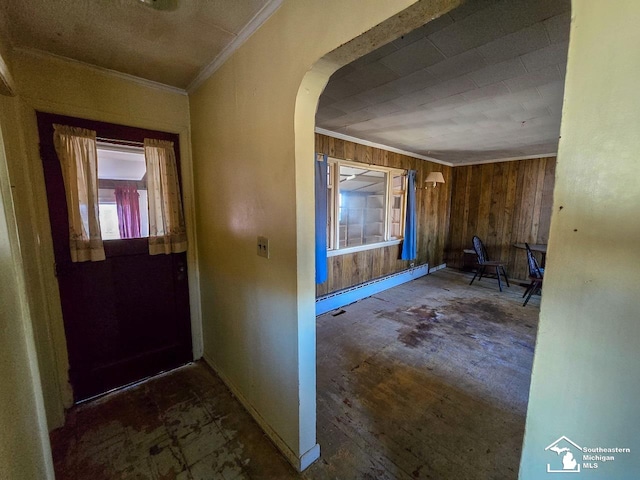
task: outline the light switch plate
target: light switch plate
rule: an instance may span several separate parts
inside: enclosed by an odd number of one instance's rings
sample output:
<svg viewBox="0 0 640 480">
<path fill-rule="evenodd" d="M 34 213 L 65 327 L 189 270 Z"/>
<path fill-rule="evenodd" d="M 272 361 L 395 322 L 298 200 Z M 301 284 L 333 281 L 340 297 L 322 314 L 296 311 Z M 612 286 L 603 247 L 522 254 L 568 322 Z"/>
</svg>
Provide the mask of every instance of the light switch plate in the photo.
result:
<svg viewBox="0 0 640 480">
<path fill-rule="evenodd" d="M 263 256 L 261 257 L 269 258 L 269 241 L 267 237 L 259 236 L 257 238 L 257 252 L 258 256 Z"/>
</svg>

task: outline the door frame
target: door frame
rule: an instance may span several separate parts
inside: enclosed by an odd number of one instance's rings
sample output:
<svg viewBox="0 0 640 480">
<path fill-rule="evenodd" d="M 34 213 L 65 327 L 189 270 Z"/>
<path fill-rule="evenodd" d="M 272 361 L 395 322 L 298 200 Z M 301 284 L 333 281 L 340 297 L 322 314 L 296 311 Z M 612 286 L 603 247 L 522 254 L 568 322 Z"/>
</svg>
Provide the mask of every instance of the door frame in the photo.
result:
<svg viewBox="0 0 640 480">
<path fill-rule="evenodd" d="M 173 142 L 181 197 L 183 196 L 180 147 L 180 139 L 178 134 L 120 124 L 36 111 L 40 148 L 40 153 L 45 181 L 47 204 L 50 221 L 49 229 L 52 235 L 56 275 L 68 270 L 73 265 L 68 253 L 68 241 L 64 242 L 60 239 L 68 238 L 68 227 L 67 208 L 59 204 L 62 198 L 66 204 L 66 197 L 58 191 L 62 183 L 62 172 L 57 172 L 53 165 L 58 163 L 57 155 L 53 150 L 54 125 L 61 124 L 95 131 L 99 140 L 117 145 L 142 145 L 147 138 Z M 75 402 L 80 402 L 116 387 L 128 385 L 133 378 L 144 378 L 154 371 L 164 371 L 189 362 L 194 358 L 193 336 L 191 330 L 191 314 L 182 317 L 180 340 L 175 345 L 163 347 L 164 354 L 147 350 L 140 351 L 140 360 L 121 371 L 104 364 L 95 368 L 104 369 L 105 378 L 113 378 L 102 383 L 98 381 L 92 383 L 93 375 L 82 374 L 85 370 L 83 361 L 79 362 L 78 349 L 84 340 L 79 340 L 77 329 L 70 330 L 70 325 L 77 323 L 69 303 L 68 277 L 65 273 L 67 279 L 65 291 L 67 301 L 63 302 L 62 282 L 57 278 L 58 288 L 67 345 L 67 357 L 69 361 L 69 378 Z M 127 240 L 127 243 L 113 243 L 105 244 L 105 251 L 111 251 L 111 256 L 118 257 L 146 251 L 147 238 L 143 242 L 137 241 L 142 239 Z M 185 296 L 181 302 L 182 308 L 189 308 L 189 297 Z M 131 362 L 132 358 L 119 357 L 116 363 Z M 137 375 L 123 372 L 141 369 Z M 183 261 L 187 263 L 187 254 L 181 254 Z M 189 282 L 187 277 L 186 287 L 188 292 Z M 157 262 L 148 265 L 159 266 Z M 64 304 L 68 309 L 65 315 Z M 52 187 L 56 193 L 50 192 Z M 110 256 L 107 252 L 108 261 Z"/>
<path fill-rule="evenodd" d="M 42 285 L 42 298 L 35 300 L 46 305 L 47 317 L 42 320 L 45 335 L 36 339 L 38 345 L 48 345 L 45 349 L 52 349 L 52 353 L 43 350 L 38 352 L 41 361 L 54 363 L 55 378 L 50 381 L 58 388 L 43 393 L 49 397 L 53 410 L 47 412 L 49 430 L 62 426 L 65 419 L 65 410 L 73 405 L 73 398 L 69 376 L 69 362 L 60 297 L 54 270 L 54 258 L 46 191 L 42 169 L 42 162 L 39 152 L 39 138 L 36 112 L 81 120 L 98 123 L 107 123 L 157 132 L 163 131 L 179 137 L 180 169 L 183 205 L 189 248 L 187 252 L 187 264 L 192 345 L 192 359 L 197 360 L 203 356 L 203 341 L 197 244 L 190 128 L 179 123 L 168 125 L 164 123 L 158 124 L 152 121 L 123 121 L 121 116 L 107 115 L 99 120 L 85 118 L 88 112 L 65 108 L 60 112 L 59 107 L 43 101 L 32 101 L 21 105 L 22 122 L 25 127 L 25 142 L 27 162 L 25 177 L 33 184 L 32 227 L 40 245 L 37 263 L 38 279 L 32 279 Z"/>
</svg>

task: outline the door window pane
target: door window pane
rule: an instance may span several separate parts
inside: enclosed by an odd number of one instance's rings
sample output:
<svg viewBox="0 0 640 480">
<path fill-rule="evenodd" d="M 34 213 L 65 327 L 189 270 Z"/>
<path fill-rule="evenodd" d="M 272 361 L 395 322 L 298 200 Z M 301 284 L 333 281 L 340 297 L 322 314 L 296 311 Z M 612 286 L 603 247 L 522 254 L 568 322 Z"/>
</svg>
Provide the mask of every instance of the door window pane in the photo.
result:
<svg viewBox="0 0 640 480">
<path fill-rule="evenodd" d="M 143 148 L 99 143 L 97 148 L 98 154 L 99 211 L 99 216 L 102 235 L 103 240 L 121 239 L 120 222 L 132 224 L 132 222 L 137 223 L 139 217 L 139 233 L 133 234 L 129 233 L 125 238 L 148 237 L 149 233 L 148 216 L 148 207 L 146 179 L 146 165 Z M 118 218 L 118 207 L 115 192 L 118 187 L 133 189 L 137 194 L 137 201 L 135 193 L 127 196 L 122 200 L 124 208 L 122 215 L 131 215 L 131 218 Z M 137 202 L 138 212 L 135 216 L 131 213 L 134 209 L 132 204 L 126 202 Z"/>
<path fill-rule="evenodd" d="M 117 211 L 115 203 L 111 204 L 100 204 L 99 209 L 99 218 L 101 229 L 102 239 L 107 240 L 120 239 L 120 236 L 118 222 Z"/>
</svg>

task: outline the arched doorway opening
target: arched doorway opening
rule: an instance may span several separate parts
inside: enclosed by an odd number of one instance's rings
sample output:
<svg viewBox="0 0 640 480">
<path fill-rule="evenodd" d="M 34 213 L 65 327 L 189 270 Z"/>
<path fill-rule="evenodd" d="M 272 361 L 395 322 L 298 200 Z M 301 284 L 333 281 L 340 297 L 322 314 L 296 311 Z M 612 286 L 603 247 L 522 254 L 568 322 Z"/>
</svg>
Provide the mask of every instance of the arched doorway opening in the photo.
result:
<svg viewBox="0 0 640 480">
<path fill-rule="evenodd" d="M 497 57 L 502 55 L 508 55 L 503 58 L 509 60 L 511 57 L 499 48 L 492 42 L 501 41 L 506 44 L 505 38 L 512 34 L 516 35 L 511 40 L 513 41 L 518 35 L 527 36 L 529 32 L 521 33 L 529 28 L 531 32 L 538 28 L 542 28 L 545 32 L 554 29 L 547 39 L 541 39 L 542 43 L 538 45 L 531 46 L 531 52 L 527 52 L 523 51 L 512 53 L 518 62 L 527 63 L 529 66 L 529 70 L 521 64 L 523 69 L 522 72 L 513 72 L 505 77 L 498 80 L 500 82 L 506 80 L 509 86 L 505 88 L 510 96 L 515 97 L 519 91 L 524 91 L 524 95 L 533 94 L 538 95 L 541 104 L 545 102 L 552 91 L 556 91 L 556 98 L 551 102 L 553 107 L 557 109 L 557 118 L 552 115 L 548 115 L 555 118 L 549 118 L 551 123 L 558 121 L 554 126 L 559 128 L 559 113 L 562 103 L 562 89 L 564 77 L 561 70 L 564 66 L 567 44 L 568 40 L 569 12 L 568 4 L 566 2 L 562 7 L 561 11 L 554 10 L 550 12 L 546 12 L 538 11 L 528 19 L 533 23 L 521 26 L 512 25 L 513 30 L 510 34 L 502 33 L 497 36 L 500 38 L 489 38 L 491 34 L 483 41 L 486 43 L 480 43 L 473 48 L 484 48 L 484 54 L 478 57 L 480 63 L 475 66 L 471 65 L 471 68 L 458 76 L 469 74 L 475 70 L 486 69 L 484 73 L 491 69 L 496 62 Z M 320 137 L 322 137 L 316 145 L 318 147 L 316 151 L 333 156 L 336 164 L 341 169 L 343 164 L 346 165 L 343 179 L 342 171 L 334 175 L 334 186 L 340 183 L 350 181 L 349 176 L 357 175 L 372 176 L 369 171 L 382 171 L 386 165 L 387 158 L 387 154 L 411 156 L 411 152 L 399 152 L 397 148 L 393 149 L 387 148 L 386 154 L 379 151 L 384 149 L 386 145 L 373 141 L 365 142 L 369 139 L 363 135 L 359 138 L 348 138 L 351 137 L 357 137 L 356 133 L 349 134 L 344 132 L 344 130 L 349 130 L 352 125 L 351 132 L 364 132 L 366 129 L 364 124 L 370 123 L 369 127 L 374 130 L 376 129 L 381 130 L 385 127 L 384 120 L 381 120 L 374 115 L 368 115 L 361 116 L 359 121 L 353 120 L 353 118 L 346 118 L 354 111 L 353 105 L 360 101 L 365 106 L 361 106 L 362 111 L 369 113 L 377 107 L 390 107 L 388 108 L 398 107 L 398 105 L 384 105 L 384 101 L 377 104 L 372 102 L 367 106 L 364 98 L 370 91 L 361 96 L 353 95 L 353 91 L 345 94 L 344 90 L 340 92 L 337 87 L 332 89 L 332 93 L 337 93 L 332 104 L 331 99 L 323 104 L 328 107 L 324 110 L 331 110 L 332 106 L 339 110 L 341 100 L 346 98 L 345 105 L 345 109 L 341 114 L 343 115 L 342 120 L 338 117 L 333 124 L 335 126 L 341 126 L 340 121 L 344 122 L 344 129 L 337 129 L 340 133 L 322 131 Z M 530 170 L 536 172 L 536 176 L 540 176 L 541 180 L 536 187 L 530 191 L 527 191 L 528 186 L 519 184 L 516 189 L 519 193 L 515 195 L 522 200 L 521 195 L 525 196 L 532 195 L 540 200 L 537 206 L 538 210 L 534 215 L 538 216 L 542 210 L 540 204 L 544 204 L 544 209 L 547 215 L 546 219 L 541 223 L 546 223 L 546 235 L 540 227 L 541 238 L 548 235 L 551 201 L 551 192 L 553 184 L 553 170 L 555 163 L 555 153 L 551 155 L 552 150 L 546 151 L 531 153 L 531 155 L 506 155 L 482 158 L 475 157 L 474 160 L 477 161 L 477 165 L 484 164 L 488 164 L 488 167 L 482 167 L 482 173 L 483 179 L 486 175 L 490 182 L 493 182 L 493 170 L 495 170 L 496 176 L 502 178 L 495 183 L 497 185 L 502 181 L 501 179 L 506 179 L 515 172 L 515 176 L 518 176 L 517 172 L 521 166 Z M 418 67 L 416 68 L 412 65 L 407 65 L 410 60 L 405 59 L 403 65 L 399 54 L 402 49 L 402 41 L 398 41 L 396 45 L 391 45 L 391 47 L 395 47 L 396 51 L 391 50 L 390 54 L 388 49 L 386 53 L 382 53 L 375 59 L 369 60 L 370 64 L 375 66 L 376 60 L 386 55 L 386 61 L 380 62 L 382 68 L 392 66 L 400 70 L 407 69 L 412 73 L 418 70 L 426 73 L 423 77 L 427 87 L 423 85 L 422 89 L 426 90 L 431 84 L 427 81 L 428 74 L 440 75 L 442 77 L 449 75 L 449 78 L 439 79 L 445 82 L 451 80 L 447 88 L 456 89 L 456 80 L 460 80 L 455 75 L 460 72 L 452 65 L 454 60 L 459 61 L 458 67 L 462 67 L 462 70 L 469 67 L 469 63 L 473 63 L 473 52 L 465 59 L 461 58 L 463 53 L 468 53 L 464 49 L 460 52 L 454 52 L 455 48 L 452 47 L 449 56 L 442 54 L 443 58 L 440 62 L 434 61 L 426 67 L 434 66 L 434 68 L 424 68 Z M 332 407 L 341 407 L 340 402 L 348 407 L 331 411 L 331 414 L 337 414 L 338 410 L 344 414 L 339 421 L 344 424 L 353 421 L 354 424 L 360 423 L 360 425 L 352 425 L 355 432 L 359 429 L 366 428 L 367 421 L 374 424 L 380 423 L 376 416 L 380 417 L 384 415 L 381 410 L 373 413 L 371 404 L 363 407 L 362 400 L 367 401 L 367 397 L 363 396 L 355 400 L 348 395 L 358 393 L 343 387 L 342 391 L 338 385 L 335 392 L 331 392 L 335 398 L 327 400 L 327 404 L 333 401 Z M 372 264 L 375 265 L 375 260 L 371 261 L 371 248 L 367 247 L 362 250 L 368 252 L 363 254 L 361 258 L 354 260 L 351 267 L 348 266 L 347 260 L 334 262 L 334 274 L 337 268 L 339 278 L 335 279 L 333 289 L 324 290 L 333 297 L 345 293 L 348 295 L 353 295 L 353 289 L 363 287 L 363 279 L 362 270 L 371 269 Z M 464 107 L 470 110 L 473 108 L 477 109 L 478 106 L 474 100 L 483 96 L 486 97 L 487 103 L 492 103 L 497 95 L 488 94 L 492 87 L 496 89 L 501 86 L 505 87 L 505 84 L 494 86 L 490 80 L 483 84 L 481 79 L 477 81 L 481 84 L 472 85 L 469 89 L 443 95 L 439 98 L 428 98 L 424 91 L 419 93 L 423 95 L 422 102 L 427 103 L 431 102 L 436 103 L 435 109 L 445 108 L 448 96 L 458 96 L 452 100 L 458 101 L 458 107 Z M 436 171 L 440 171 L 444 173 L 444 177 L 449 185 L 441 186 L 439 191 L 443 195 L 435 195 L 433 190 L 427 195 L 423 195 L 427 198 L 424 202 L 427 207 L 423 210 L 422 214 L 432 214 L 439 210 L 431 206 L 434 204 L 439 205 L 439 200 L 442 199 L 446 209 L 451 207 L 448 204 L 451 200 L 452 193 L 450 184 L 454 183 L 453 173 L 452 172 L 453 168 L 456 163 L 455 159 L 452 155 L 450 161 L 438 162 L 438 159 L 430 158 L 423 154 L 423 158 L 417 154 L 417 158 L 426 162 L 430 161 L 437 164 L 432 166 L 427 170 Z M 438 267 L 446 262 L 452 261 L 447 257 L 446 248 L 453 249 L 451 242 L 447 237 L 449 232 L 449 222 L 451 218 L 451 212 L 447 211 L 442 222 L 434 222 L 435 226 L 435 230 L 442 234 L 441 238 L 435 238 L 431 246 L 432 250 L 440 249 L 439 260 L 437 252 L 434 256 L 434 251 L 429 251 L 430 246 L 426 248 L 427 252 L 426 257 L 428 263 L 427 272 L 431 266 Z M 526 411 L 526 401 L 529 383 L 530 367 L 530 362 L 533 356 L 533 345 L 535 338 L 535 334 L 527 339 L 523 344 L 528 344 L 527 349 L 526 356 L 528 360 L 528 373 L 518 380 L 518 395 L 520 406 L 524 405 L 524 408 L 519 408 L 519 413 L 520 433 L 520 439 L 514 441 L 512 447 L 519 449 L 522 437 L 521 435 L 524 425 L 524 415 Z M 530 63 L 531 59 L 536 56 L 540 59 L 544 59 L 544 62 L 551 62 L 545 66 L 551 65 L 553 71 L 550 78 L 545 79 L 540 76 L 529 85 L 523 85 L 532 78 L 519 78 L 540 73 L 535 71 L 537 67 Z M 420 309 L 421 305 L 411 305 L 407 307 L 403 307 L 405 311 L 417 318 L 418 327 L 422 327 L 424 331 L 431 326 L 426 323 L 422 322 L 424 315 L 429 316 L 433 313 L 435 319 L 440 314 L 434 310 L 426 308 Z M 525 261 L 525 256 L 520 257 L 517 253 L 523 253 L 515 250 L 510 252 L 512 242 L 517 244 L 518 240 L 502 240 L 506 247 L 507 254 L 513 257 L 513 266 L 514 271 L 518 272 L 516 278 L 523 279 L 521 270 L 523 271 L 527 268 L 519 264 Z M 357 347 L 352 344 L 351 347 L 345 343 L 344 348 L 326 349 L 319 349 L 319 357 L 328 353 L 338 355 L 343 355 L 357 357 L 363 353 L 366 359 L 366 352 L 360 352 Z M 422 345 L 428 336 L 427 332 L 421 331 L 416 331 L 415 330 L 407 332 L 406 339 L 409 343 L 413 342 L 410 348 L 415 348 L 418 344 Z M 454 20 L 447 20 L 452 23 L 459 22 L 461 25 L 460 19 L 466 16 L 472 16 L 475 12 L 480 17 L 481 6 L 474 12 L 473 12 L 472 7 L 462 7 L 461 11 L 451 15 Z M 354 71 L 362 69 L 365 64 L 361 59 L 354 66 L 350 73 L 343 70 L 335 76 L 352 80 L 355 84 L 356 80 Z M 400 159 L 398 164 L 393 166 L 403 168 L 415 168 L 415 165 L 422 162 L 415 162 L 416 155 L 413 155 L 413 159 Z M 321 71 L 328 70 L 330 74 L 334 69 L 326 57 L 322 63 L 318 63 L 318 74 L 315 79 L 322 78 Z M 342 225 L 338 226 L 334 226 L 335 239 L 334 248 L 339 249 L 343 247 L 341 234 L 337 233 L 337 229 L 342 227 Z M 513 161 L 524 160 L 514 167 L 514 172 L 508 173 L 504 171 L 504 166 L 506 161 Z M 324 406 L 327 411 L 327 405 L 321 405 L 321 400 L 319 394 L 318 415 L 318 420 L 320 430 L 324 427 L 320 427 L 329 416 L 322 417 L 320 411 Z M 356 335 L 357 331 L 345 329 L 343 325 L 347 323 L 346 317 L 341 317 L 343 321 L 337 323 L 342 323 L 342 327 L 341 334 L 345 336 L 352 335 Z M 529 227 L 525 226 L 521 227 L 522 232 L 515 232 L 519 234 L 522 233 L 527 235 L 531 234 L 535 237 L 539 233 L 532 231 L 538 229 L 538 225 L 531 225 L 531 231 L 524 232 Z M 403 442 L 396 439 L 399 437 L 394 437 L 394 440 L 389 442 L 394 444 L 394 447 L 386 445 L 387 453 L 394 454 L 393 449 Z M 376 424 L 372 427 L 369 423 L 369 433 L 373 436 L 386 434 L 378 429 Z M 332 364 L 324 362 L 322 365 L 319 360 L 318 365 L 319 372 L 318 373 L 319 379 L 318 386 L 319 392 L 323 385 L 320 378 L 321 374 L 320 369 Z M 365 165 L 360 168 L 364 173 L 347 170 L 350 169 L 354 170 L 354 165 L 351 163 L 354 159 Z M 464 167 L 459 170 L 464 172 L 464 176 L 468 176 L 468 171 L 472 171 L 471 162 L 462 164 Z M 354 250 L 352 246 L 348 244 L 349 239 L 347 236 L 345 247 L 349 254 Z M 341 208 L 337 207 L 334 211 L 336 219 L 339 216 L 342 221 Z M 344 429 L 339 426 L 334 425 L 334 433 L 344 433 Z M 441 30 L 437 30 L 429 31 L 431 35 L 442 32 L 445 28 L 440 25 Z M 456 183 L 459 187 L 464 189 L 464 182 L 456 178 Z M 380 277 L 380 270 L 377 275 L 374 273 L 371 278 L 377 282 Z M 354 297 L 347 296 L 347 301 L 340 305 L 345 305 L 350 302 L 354 301 Z M 395 120 L 403 118 L 403 114 L 400 108 L 398 108 L 399 113 L 396 114 L 397 118 Z M 522 301 L 515 298 L 513 303 L 520 308 Z M 420 38 L 419 35 L 411 37 L 412 34 L 409 34 L 413 42 L 420 43 L 415 40 Z M 355 362 L 353 368 L 361 368 L 362 362 Z M 343 194 L 333 203 L 343 202 Z M 554 61 L 552 58 L 551 50 L 555 51 L 557 55 Z M 524 126 L 529 120 L 529 118 L 522 120 L 522 124 L 517 126 Z M 413 473 L 412 470 L 403 467 L 404 473 Z M 363 297 L 371 295 L 370 290 L 365 290 Z M 382 85 L 381 89 L 388 84 L 384 82 L 373 86 L 375 87 Z M 476 154 L 479 152 L 466 152 L 469 158 L 473 157 L 472 153 Z M 494 57 L 487 51 L 493 48 L 497 49 L 493 53 Z M 461 94 L 467 91 L 470 92 L 467 99 Z M 556 143 L 553 148 L 557 148 L 557 130 L 554 135 Z M 361 403 L 360 408 L 356 410 L 355 405 L 356 401 Z M 331 375 L 337 375 L 338 369 L 331 370 Z M 517 469 L 517 458 L 515 464 L 510 467 L 513 470 Z M 502 152 L 497 153 L 493 151 L 488 155 L 501 155 Z M 483 171 L 489 168 L 492 170 L 491 175 Z M 546 200 L 541 200 L 544 196 L 544 190 L 548 194 Z M 370 67 L 369 71 L 375 75 L 375 69 Z M 424 178 L 428 172 L 424 172 L 421 179 L 424 183 Z M 378 363 L 377 368 L 383 368 L 383 363 Z M 332 256 L 337 256 L 341 253 L 334 251 Z M 376 441 L 369 442 L 362 440 L 370 447 L 371 443 Z M 413 85 L 414 91 L 422 90 Z M 367 98 L 370 100 L 375 99 L 371 94 Z M 384 380 L 379 380 L 378 385 L 384 384 Z M 319 441 L 322 442 L 322 436 L 319 432 Z M 393 92 L 387 92 L 388 96 L 393 96 Z M 548 186 L 544 187 L 546 180 L 549 180 Z M 376 310 L 374 313 L 379 315 L 381 310 Z M 475 312 L 471 311 L 465 313 L 473 315 Z M 407 267 L 413 267 L 413 265 L 407 265 L 403 268 L 408 269 Z M 308 94 L 313 89 L 310 89 L 303 94 Z M 494 169 L 493 163 L 500 165 Z M 369 83 L 374 83 L 376 79 L 372 79 Z M 324 85 L 320 85 L 320 90 L 324 89 Z M 523 240 L 532 243 L 532 239 Z M 535 313 L 535 322 L 537 322 L 537 313 Z M 363 432 L 362 434 L 365 438 L 368 434 Z M 400 98 L 401 101 L 412 99 Z M 493 243 L 490 248 L 497 248 Z M 459 37 L 464 38 L 463 31 Z M 400 131 L 400 127 L 396 125 L 395 128 Z M 533 330 L 535 333 L 535 326 L 530 326 Z M 466 230 L 472 227 L 465 225 Z M 352 267 L 353 273 L 347 270 Z M 528 55 L 534 51 L 536 55 Z M 375 92 L 381 96 L 385 96 L 379 92 Z M 416 102 L 420 100 L 416 94 Z M 322 141 L 327 141 L 327 144 L 323 145 Z M 475 170 L 480 170 L 480 167 L 475 167 Z M 522 215 L 519 210 L 516 215 Z M 478 228 L 485 228 L 480 225 L 477 225 Z M 511 232 L 504 237 L 510 237 Z M 392 81 L 387 83 L 401 83 Z M 393 374 L 392 367 L 389 373 Z M 485 85 L 489 87 L 482 90 Z M 327 115 L 324 120 L 331 117 Z M 492 447 L 485 449 L 491 451 Z M 409 119 L 409 114 L 404 116 Z M 470 241 L 472 233 L 471 233 L 468 240 Z M 357 239 L 362 243 L 362 238 Z M 364 286 L 369 289 L 369 284 Z M 327 341 L 326 336 L 322 341 Z M 563 28 L 557 28 L 559 24 Z M 439 46 L 438 42 L 432 42 Z M 402 96 L 396 95 L 396 99 Z M 346 103 L 352 103 L 348 107 Z M 414 124 L 414 128 L 420 126 Z M 521 182 L 515 178 L 515 182 Z M 522 222 L 527 223 L 526 218 Z M 339 310 L 336 314 L 342 314 Z M 318 344 L 322 340 L 319 337 Z M 385 450 L 385 444 L 381 448 Z M 520 289 L 518 294 L 523 293 Z M 349 361 L 341 362 L 347 364 Z M 475 93 L 474 90 L 481 90 Z M 318 142 L 318 135 L 315 140 Z M 460 40 L 461 44 L 465 40 Z M 547 81 L 552 77 L 552 81 Z M 393 99 L 389 103 L 393 104 Z M 426 189 L 422 185 L 421 189 Z M 508 230 L 503 230 L 501 234 Z M 504 245 L 499 245 L 500 249 Z M 364 278 L 365 283 L 368 278 Z M 358 307 L 353 307 L 354 311 Z M 507 336 L 512 333 L 507 332 Z M 381 346 L 386 348 L 386 344 Z M 353 409 L 351 404 L 355 404 Z M 456 152 L 464 154 L 465 152 Z M 498 208 L 504 208 L 504 205 Z M 345 254 L 343 258 L 348 257 Z M 523 277 L 526 278 L 526 272 Z M 400 330 L 406 330 L 401 327 Z M 335 337 L 329 340 L 335 340 Z M 508 27 L 505 31 L 509 31 Z M 299 99 L 301 93 L 299 91 Z M 501 101 L 505 101 L 504 97 Z M 435 100 L 443 100 L 438 102 Z M 359 161 L 356 157 L 360 157 Z M 471 8 L 471 13 L 468 9 Z M 520 87 L 517 86 L 520 82 Z M 528 91 L 530 86 L 531 91 Z M 503 228 L 508 228 L 504 225 Z M 463 248 L 460 248 L 461 253 Z M 340 361 L 335 364 L 340 364 Z M 509 98 L 507 101 L 513 99 Z M 494 454 L 496 455 L 494 447 Z M 536 118 L 535 116 L 530 118 Z M 488 47 L 484 46 L 491 45 Z"/>
</svg>

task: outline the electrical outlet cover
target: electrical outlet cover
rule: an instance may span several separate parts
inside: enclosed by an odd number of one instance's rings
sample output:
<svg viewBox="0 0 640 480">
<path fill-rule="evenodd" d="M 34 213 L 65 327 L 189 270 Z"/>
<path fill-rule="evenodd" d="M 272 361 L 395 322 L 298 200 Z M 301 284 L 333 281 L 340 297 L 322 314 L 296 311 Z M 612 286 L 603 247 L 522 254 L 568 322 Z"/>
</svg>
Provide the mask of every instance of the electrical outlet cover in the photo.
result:
<svg viewBox="0 0 640 480">
<path fill-rule="evenodd" d="M 257 252 L 258 256 L 261 256 L 265 258 L 269 258 L 269 241 L 267 237 L 259 236 L 258 235 L 257 242 Z"/>
</svg>

